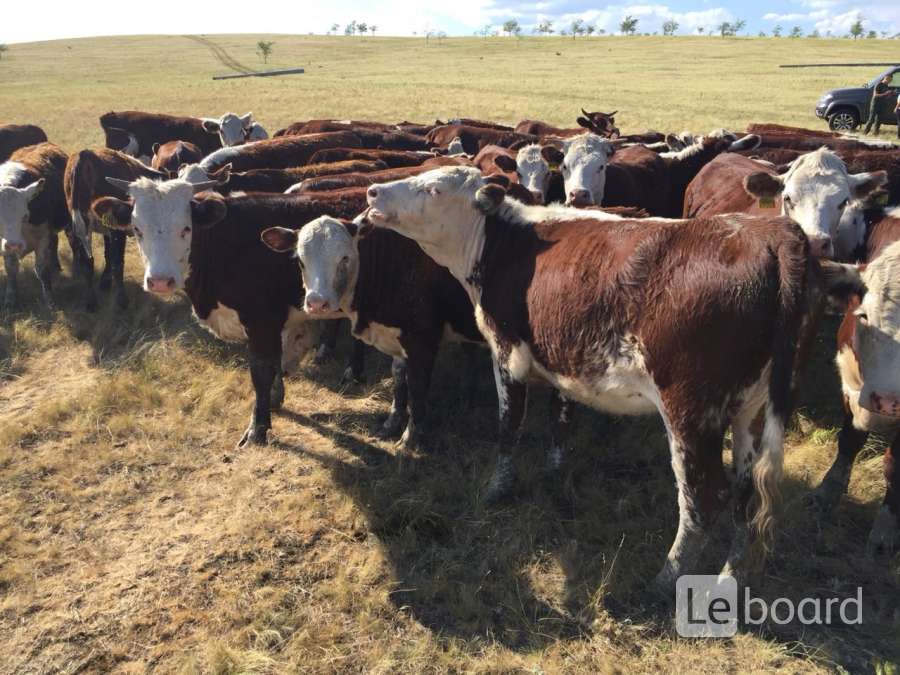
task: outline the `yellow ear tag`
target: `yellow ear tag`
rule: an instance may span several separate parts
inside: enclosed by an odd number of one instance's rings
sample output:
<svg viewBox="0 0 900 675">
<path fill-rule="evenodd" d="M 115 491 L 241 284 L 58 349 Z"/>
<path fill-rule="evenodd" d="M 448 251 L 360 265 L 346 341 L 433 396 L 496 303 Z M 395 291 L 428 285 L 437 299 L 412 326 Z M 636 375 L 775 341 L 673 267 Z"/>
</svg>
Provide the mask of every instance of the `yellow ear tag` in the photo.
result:
<svg viewBox="0 0 900 675">
<path fill-rule="evenodd" d="M 768 209 L 775 208 L 775 198 L 760 198 L 758 204 L 760 208 Z"/>
<path fill-rule="evenodd" d="M 552 171 L 558 171 L 559 169 L 559 165 L 555 163 L 548 163 L 549 170 Z"/>
<path fill-rule="evenodd" d="M 888 193 L 882 193 L 877 196 L 875 200 L 876 204 L 883 206 L 888 204 L 889 197 Z"/>
<path fill-rule="evenodd" d="M 104 213 L 101 219 L 101 223 L 105 228 L 110 229 L 114 229 L 111 214 L 109 213 Z"/>
</svg>

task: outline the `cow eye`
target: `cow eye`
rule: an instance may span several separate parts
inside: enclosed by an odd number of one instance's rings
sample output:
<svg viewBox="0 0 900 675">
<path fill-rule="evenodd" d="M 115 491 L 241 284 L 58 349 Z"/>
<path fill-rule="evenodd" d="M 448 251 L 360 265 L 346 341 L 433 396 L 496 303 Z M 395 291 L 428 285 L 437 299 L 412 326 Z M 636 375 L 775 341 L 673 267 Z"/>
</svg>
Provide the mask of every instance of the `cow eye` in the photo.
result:
<svg viewBox="0 0 900 675">
<path fill-rule="evenodd" d="M 842 201 L 838 207 L 839 210 L 844 210 L 847 206 L 849 202 L 849 199 L 846 199 Z"/>
<path fill-rule="evenodd" d="M 792 201 L 790 197 L 786 195 L 783 198 L 783 202 L 786 207 L 790 207 L 792 205 Z"/>
</svg>

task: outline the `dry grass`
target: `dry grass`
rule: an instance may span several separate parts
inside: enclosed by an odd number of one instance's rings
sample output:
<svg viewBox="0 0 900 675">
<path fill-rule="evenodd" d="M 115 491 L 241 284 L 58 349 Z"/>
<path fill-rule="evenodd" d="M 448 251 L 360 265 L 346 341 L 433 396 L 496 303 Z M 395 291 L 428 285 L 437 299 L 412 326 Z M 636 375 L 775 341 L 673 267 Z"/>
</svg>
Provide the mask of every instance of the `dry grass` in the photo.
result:
<svg viewBox="0 0 900 675">
<path fill-rule="evenodd" d="M 863 671 L 898 659 L 898 559 L 873 564 L 862 556 L 866 535 L 883 490 L 877 447 L 858 461 L 849 496 L 831 521 L 817 524 L 797 500 L 818 482 L 833 457 L 839 414 L 831 326 L 824 330 L 790 446 L 782 527 L 761 593 L 767 596 L 844 593 L 862 584 L 867 606 L 863 628 L 746 631 L 728 642 L 678 639 L 667 616 L 640 609 L 640 592 L 663 558 L 675 527 L 675 498 L 661 424 L 582 415 L 575 455 L 559 477 L 543 473 L 546 392 L 535 394 L 519 470 L 521 493 L 508 507 L 485 509 L 478 498 L 491 463 L 495 405 L 486 361 L 477 401 L 459 400 L 459 353 L 448 347 L 440 360 L 432 397 L 437 434 L 432 452 L 403 457 L 371 435 L 389 408 L 388 364 L 373 356 L 365 388 L 341 391 L 339 364 L 305 368 L 288 382 L 285 412 L 275 417 L 275 443 L 268 448 L 234 452 L 252 400 L 242 351 L 217 343 L 194 325 L 186 301 L 159 302 L 140 291 L 138 258 L 130 248 L 127 271 L 131 309 L 85 314 L 65 250 L 57 314 L 44 311 L 29 262 L 22 274 L 23 311 L 0 322 L 0 672 L 179 672 L 183 673 L 370 672 L 580 673 L 635 672 Z M 95 116 L 108 108 L 138 107 L 185 112 L 254 109 L 270 128 L 296 119 L 323 115 L 420 119 L 462 113 L 505 120 L 532 114 L 565 123 L 576 105 L 597 101 L 598 83 L 621 83 L 596 106 L 630 100 L 626 126 L 695 127 L 743 124 L 745 117 L 714 118 L 717 111 L 748 104 L 734 88 L 751 77 L 765 77 L 788 43 L 734 42 L 752 56 L 734 63 L 724 45 L 714 40 L 539 42 L 539 46 L 594 65 L 588 75 L 559 86 L 560 71 L 541 72 L 536 42 L 452 41 L 431 47 L 389 40 L 278 38 L 274 66 L 303 64 L 311 70 L 297 79 L 213 83 L 197 80 L 215 69 L 204 47 L 178 38 L 104 40 L 16 46 L 0 66 L 0 117 L 40 122 L 70 149 L 100 142 Z M 818 91 L 839 82 L 805 82 L 806 93 L 781 86 L 778 109 L 754 98 L 754 118 L 800 123 Z M 708 90 L 731 78 L 725 107 L 698 105 L 694 95 L 679 111 L 682 78 L 717 62 Z M 653 96 L 633 88 L 642 67 L 670 85 Z M 234 54 L 251 49 L 252 37 L 221 38 Z M 707 560 L 719 560 L 728 530 L 723 521 Z M 820 58 L 825 44 L 802 41 L 804 61 Z M 689 109 L 692 121 L 670 121 Z"/>
</svg>

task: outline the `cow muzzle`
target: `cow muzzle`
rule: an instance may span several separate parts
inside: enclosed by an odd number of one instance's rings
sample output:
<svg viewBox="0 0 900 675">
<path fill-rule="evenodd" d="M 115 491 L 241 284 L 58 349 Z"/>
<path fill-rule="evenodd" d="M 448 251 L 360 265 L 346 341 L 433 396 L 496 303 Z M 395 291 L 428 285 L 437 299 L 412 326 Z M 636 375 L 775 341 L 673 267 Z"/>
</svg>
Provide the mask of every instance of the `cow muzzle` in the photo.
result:
<svg viewBox="0 0 900 675">
<path fill-rule="evenodd" d="M 327 299 L 319 293 L 310 290 L 305 297 L 305 309 L 308 314 L 322 314 L 330 311 L 330 305 Z"/>
<path fill-rule="evenodd" d="M 889 394 L 876 392 L 872 392 L 867 401 L 861 400 L 860 403 L 862 407 L 873 413 L 889 417 L 900 418 L 900 395 L 896 394 Z"/>
<path fill-rule="evenodd" d="M 810 254 L 815 258 L 829 258 L 833 256 L 833 242 L 831 237 L 827 235 L 812 237 L 809 238 L 810 248 Z"/>
<path fill-rule="evenodd" d="M 569 192 L 568 198 L 566 204 L 568 206 L 579 208 L 587 207 L 592 205 L 592 197 L 590 191 L 585 189 L 574 189 Z"/>
<path fill-rule="evenodd" d="M 175 279 L 172 277 L 147 277 L 146 282 L 146 287 L 149 292 L 160 295 L 168 295 L 174 292 L 175 288 Z"/>
</svg>

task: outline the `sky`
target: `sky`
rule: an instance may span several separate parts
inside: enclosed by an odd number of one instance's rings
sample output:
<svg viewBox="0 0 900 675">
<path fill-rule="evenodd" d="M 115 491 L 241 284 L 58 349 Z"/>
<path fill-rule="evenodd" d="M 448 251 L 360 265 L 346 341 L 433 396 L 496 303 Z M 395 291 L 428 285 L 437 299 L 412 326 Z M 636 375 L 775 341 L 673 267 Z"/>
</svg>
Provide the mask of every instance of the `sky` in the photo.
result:
<svg viewBox="0 0 900 675">
<path fill-rule="evenodd" d="M 808 33 L 816 29 L 822 34 L 844 35 L 859 16 L 867 29 L 894 35 L 900 32 L 900 0 L 761 0 L 751 3 L 740 0 L 672 0 L 666 4 L 604 4 L 587 0 L 382 0 L 378 2 L 358 0 L 301 0 L 287 3 L 282 0 L 257 0 L 238 2 L 223 0 L 213 3 L 178 0 L 154 0 L 141 6 L 107 0 L 80 0 L 74 3 L 30 1 L 9 4 L 0 23 L 0 43 L 105 35 L 214 33 L 326 33 L 335 22 L 342 27 L 352 20 L 375 24 L 379 35 L 406 36 L 440 30 L 452 36 L 469 35 L 488 25 L 498 28 L 507 20 L 516 19 L 527 35 L 540 20 L 552 20 L 557 32 L 578 18 L 607 32 L 617 32 L 620 21 L 626 14 L 639 18 L 638 32 L 658 32 L 663 22 L 672 18 L 680 25 L 678 33 L 697 34 L 699 27 L 708 31 L 724 21 L 746 20 L 745 34 L 769 33 L 779 23 L 786 34 L 795 24 Z"/>
</svg>

